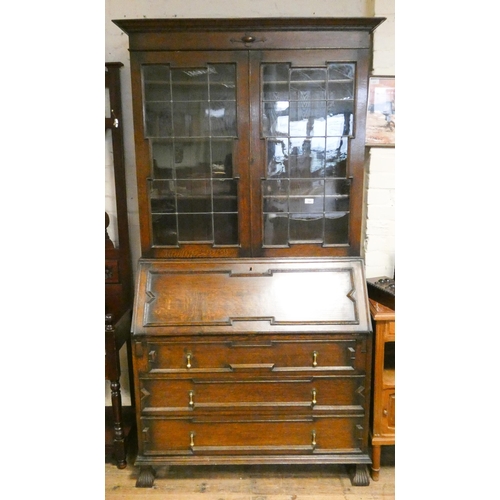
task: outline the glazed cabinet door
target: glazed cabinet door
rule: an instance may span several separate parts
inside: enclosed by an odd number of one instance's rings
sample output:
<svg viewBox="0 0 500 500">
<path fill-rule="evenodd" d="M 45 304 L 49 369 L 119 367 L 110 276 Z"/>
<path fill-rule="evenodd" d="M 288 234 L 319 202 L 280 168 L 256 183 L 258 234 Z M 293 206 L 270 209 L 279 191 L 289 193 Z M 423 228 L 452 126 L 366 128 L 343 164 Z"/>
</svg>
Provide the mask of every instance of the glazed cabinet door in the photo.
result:
<svg viewBox="0 0 500 500">
<path fill-rule="evenodd" d="M 132 76 L 134 107 L 136 154 L 143 254 L 155 257 L 228 257 L 347 256 L 360 254 L 364 166 L 364 133 L 369 54 L 367 49 L 164 51 L 134 52 L 132 60 Z"/>
<path fill-rule="evenodd" d="M 143 253 L 153 249 L 156 256 L 171 257 L 209 256 L 214 257 L 244 256 L 249 246 L 248 171 L 245 167 L 248 157 L 248 141 L 243 139 L 248 133 L 248 117 L 247 54 L 239 52 L 158 52 L 136 53 L 132 59 L 132 76 L 133 94 L 141 99 L 134 99 L 134 111 L 137 170 Z"/>
<path fill-rule="evenodd" d="M 259 129 L 253 129 L 251 152 L 254 167 L 252 171 L 252 210 L 253 244 L 256 254 L 266 256 L 342 256 L 359 254 L 363 200 L 364 120 L 366 101 L 366 83 L 368 76 L 368 51 L 344 50 L 264 51 L 251 53 L 252 74 L 259 74 L 258 92 L 251 92 L 252 123 L 259 122 Z"/>
</svg>

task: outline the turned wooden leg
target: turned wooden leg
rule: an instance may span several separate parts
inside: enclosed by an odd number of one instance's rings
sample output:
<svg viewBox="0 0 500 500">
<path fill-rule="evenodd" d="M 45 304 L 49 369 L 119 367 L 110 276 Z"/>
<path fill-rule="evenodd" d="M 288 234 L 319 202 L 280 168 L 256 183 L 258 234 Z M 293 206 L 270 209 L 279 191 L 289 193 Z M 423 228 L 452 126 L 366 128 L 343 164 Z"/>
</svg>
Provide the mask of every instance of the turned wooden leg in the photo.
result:
<svg viewBox="0 0 500 500">
<path fill-rule="evenodd" d="M 111 397 L 113 416 L 114 436 L 113 440 L 114 450 L 114 454 L 117 462 L 117 466 L 119 469 L 123 469 L 127 467 L 126 456 L 126 449 L 122 418 L 122 408 L 120 384 L 118 380 L 114 380 L 110 382 L 111 392 Z"/>
<path fill-rule="evenodd" d="M 368 469 L 365 464 L 358 464 L 352 469 L 351 478 L 351 484 L 354 486 L 369 486 L 370 481 L 369 478 Z"/>
<path fill-rule="evenodd" d="M 156 474 L 155 470 L 150 466 L 140 467 L 139 475 L 136 482 L 136 487 L 149 488 L 153 487 Z"/>
<path fill-rule="evenodd" d="M 381 455 L 381 446 L 372 446 L 372 457 L 371 476 L 374 482 L 379 480 L 380 465 Z"/>
</svg>

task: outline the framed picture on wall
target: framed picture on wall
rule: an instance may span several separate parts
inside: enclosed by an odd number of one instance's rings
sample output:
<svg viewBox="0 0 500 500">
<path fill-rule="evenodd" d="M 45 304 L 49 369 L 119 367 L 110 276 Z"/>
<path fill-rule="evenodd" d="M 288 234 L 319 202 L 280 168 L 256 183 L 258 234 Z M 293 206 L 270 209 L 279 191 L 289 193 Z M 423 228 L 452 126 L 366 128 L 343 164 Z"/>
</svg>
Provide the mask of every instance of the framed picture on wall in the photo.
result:
<svg viewBox="0 0 500 500">
<path fill-rule="evenodd" d="M 369 88 L 366 127 L 366 146 L 395 147 L 395 76 L 371 76 L 369 82 Z"/>
</svg>

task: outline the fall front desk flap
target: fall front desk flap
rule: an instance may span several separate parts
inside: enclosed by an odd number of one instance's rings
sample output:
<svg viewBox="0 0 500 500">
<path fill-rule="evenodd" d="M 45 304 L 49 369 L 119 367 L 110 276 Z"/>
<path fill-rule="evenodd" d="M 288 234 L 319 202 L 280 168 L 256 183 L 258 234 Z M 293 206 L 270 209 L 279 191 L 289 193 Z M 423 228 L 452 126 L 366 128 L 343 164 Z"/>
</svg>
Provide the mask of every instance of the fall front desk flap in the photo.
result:
<svg viewBox="0 0 500 500">
<path fill-rule="evenodd" d="M 317 259 L 246 259 L 174 260 L 140 259 L 138 269 L 133 324 L 133 335 L 157 335 L 233 333 L 263 333 L 354 332 L 365 333 L 371 331 L 364 266 L 361 258 Z"/>
</svg>

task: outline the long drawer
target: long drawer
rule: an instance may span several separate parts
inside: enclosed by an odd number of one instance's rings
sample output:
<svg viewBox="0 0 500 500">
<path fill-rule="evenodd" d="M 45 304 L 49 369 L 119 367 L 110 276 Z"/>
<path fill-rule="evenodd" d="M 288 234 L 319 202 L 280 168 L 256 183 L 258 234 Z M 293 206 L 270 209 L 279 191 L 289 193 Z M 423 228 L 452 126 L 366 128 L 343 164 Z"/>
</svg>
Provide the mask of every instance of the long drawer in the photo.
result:
<svg viewBox="0 0 500 500">
<path fill-rule="evenodd" d="M 282 340 L 277 338 L 243 339 L 231 341 L 213 340 L 198 340 L 192 337 L 176 341 L 158 341 L 152 340 L 134 343 L 136 367 L 138 373 L 181 373 L 189 371 L 190 373 L 209 372 L 233 372 L 258 369 L 276 372 L 325 371 L 347 371 L 364 370 L 365 362 L 366 338 L 362 336 L 358 338 L 347 337 L 324 340 Z"/>
<path fill-rule="evenodd" d="M 362 416 L 351 416 L 295 419 L 291 417 L 285 417 L 271 421 L 259 421 L 259 414 L 241 418 L 236 415 L 229 421 L 221 421 L 214 417 L 175 419 L 141 417 L 140 428 L 143 455 L 207 455 L 227 454 L 231 455 L 246 454 L 285 454 L 344 453 L 359 452 L 365 435 Z"/>
<path fill-rule="evenodd" d="M 232 374 L 222 374 L 217 377 L 189 376 L 177 377 L 165 376 L 161 378 L 145 377 L 140 378 L 140 407 L 142 414 L 167 414 L 175 412 L 194 412 L 231 410 L 250 411 L 257 409 L 275 412 L 290 409 L 312 409 L 316 411 L 333 410 L 341 411 L 364 408 L 367 403 L 365 399 L 365 377 L 361 375 L 306 376 L 300 377 L 256 376 L 249 378 L 237 378 Z"/>
</svg>

